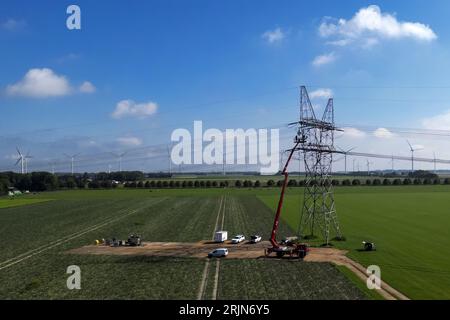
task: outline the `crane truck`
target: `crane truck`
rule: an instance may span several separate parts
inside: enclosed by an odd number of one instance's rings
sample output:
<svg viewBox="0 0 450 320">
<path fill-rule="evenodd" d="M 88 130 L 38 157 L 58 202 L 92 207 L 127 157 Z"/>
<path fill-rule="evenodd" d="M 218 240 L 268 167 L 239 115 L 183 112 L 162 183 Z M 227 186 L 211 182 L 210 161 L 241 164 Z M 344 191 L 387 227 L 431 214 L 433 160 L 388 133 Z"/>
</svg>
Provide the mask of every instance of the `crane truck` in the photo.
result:
<svg viewBox="0 0 450 320">
<path fill-rule="evenodd" d="M 278 230 L 279 225 L 279 221 L 284 198 L 285 191 L 288 181 L 288 166 L 297 147 L 303 141 L 296 137 L 295 142 L 295 146 L 290 151 L 290 153 L 281 173 L 284 175 L 284 179 L 278 204 L 272 229 L 270 241 L 272 246 L 265 249 L 265 255 L 269 256 L 273 253 L 275 253 L 277 257 L 281 258 L 285 256 L 293 257 L 297 257 L 303 259 L 307 254 L 309 249 L 307 244 L 303 243 L 299 243 L 295 241 L 283 241 L 282 243 L 278 243 L 276 239 L 276 235 Z"/>
</svg>

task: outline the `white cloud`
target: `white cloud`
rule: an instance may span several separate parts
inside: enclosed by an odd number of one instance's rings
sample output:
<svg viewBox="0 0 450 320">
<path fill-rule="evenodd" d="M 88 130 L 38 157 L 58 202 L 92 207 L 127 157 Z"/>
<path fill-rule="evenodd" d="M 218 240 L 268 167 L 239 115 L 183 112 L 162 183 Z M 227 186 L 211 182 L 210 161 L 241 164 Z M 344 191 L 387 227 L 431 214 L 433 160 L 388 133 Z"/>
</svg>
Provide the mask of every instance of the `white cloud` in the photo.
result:
<svg viewBox="0 0 450 320">
<path fill-rule="evenodd" d="M 263 33 L 261 37 L 265 40 L 270 44 L 281 42 L 285 37 L 285 33 L 279 28 L 277 28 L 273 30 L 269 30 Z"/>
<path fill-rule="evenodd" d="M 377 128 L 373 133 L 374 136 L 378 138 L 382 138 L 387 139 L 393 138 L 395 136 L 392 132 L 385 128 Z"/>
<path fill-rule="evenodd" d="M 320 66 L 334 62 L 336 59 L 334 52 L 332 52 L 330 53 L 317 56 L 316 56 L 312 62 L 313 66 L 319 67 Z"/>
<path fill-rule="evenodd" d="M 7 86 L 6 90 L 7 94 L 14 96 L 24 96 L 38 98 L 42 98 L 56 96 L 63 96 L 71 93 L 71 88 L 68 80 L 63 76 L 55 74 L 51 69 L 45 68 L 40 69 L 36 68 L 34 69 L 30 69 L 20 81 L 14 84 Z"/>
<path fill-rule="evenodd" d="M 135 137 L 129 136 L 127 137 L 123 137 L 117 138 L 117 142 L 123 146 L 140 146 L 142 143 L 142 139 Z"/>
<path fill-rule="evenodd" d="M 3 29 L 10 31 L 18 30 L 23 28 L 26 26 L 26 22 L 23 20 L 18 20 L 11 18 L 8 19 L 0 24 L 0 27 Z"/>
<path fill-rule="evenodd" d="M 444 113 L 433 117 L 426 118 L 422 120 L 422 126 L 427 129 L 442 130 L 450 130 L 450 110 L 448 110 Z"/>
<path fill-rule="evenodd" d="M 381 39 L 394 39 L 409 38 L 424 42 L 430 42 L 438 37 L 429 26 L 418 22 L 409 22 L 399 21 L 395 15 L 381 12 L 380 7 L 376 5 L 371 5 L 366 8 L 361 8 L 350 20 L 325 18 L 325 21 L 319 26 L 319 34 L 323 37 L 336 37 L 335 40 L 327 43 L 340 46 L 344 46 L 356 42 L 360 42 L 362 46 L 368 47 L 377 43 Z"/>
<path fill-rule="evenodd" d="M 88 81 L 84 81 L 80 87 L 79 86 L 79 91 L 83 93 L 92 93 L 96 91 L 96 87 L 90 82 Z"/>
<path fill-rule="evenodd" d="M 331 89 L 325 88 L 320 88 L 318 89 L 313 91 L 309 93 L 310 100 L 311 99 L 322 98 L 327 99 L 332 97 L 333 96 L 333 92 Z"/>
<path fill-rule="evenodd" d="M 345 137 L 352 138 L 363 138 L 366 136 L 365 132 L 362 131 L 356 128 L 350 127 L 341 128 L 343 129 L 343 134 Z"/>
<path fill-rule="evenodd" d="M 152 102 L 140 103 L 136 103 L 132 100 L 123 100 L 118 102 L 114 111 L 111 116 L 114 118 L 118 119 L 129 116 L 130 117 L 134 117 L 143 118 L 148 117 L 156 113 L 158 106 L 156 103 Z"/>
</svg>

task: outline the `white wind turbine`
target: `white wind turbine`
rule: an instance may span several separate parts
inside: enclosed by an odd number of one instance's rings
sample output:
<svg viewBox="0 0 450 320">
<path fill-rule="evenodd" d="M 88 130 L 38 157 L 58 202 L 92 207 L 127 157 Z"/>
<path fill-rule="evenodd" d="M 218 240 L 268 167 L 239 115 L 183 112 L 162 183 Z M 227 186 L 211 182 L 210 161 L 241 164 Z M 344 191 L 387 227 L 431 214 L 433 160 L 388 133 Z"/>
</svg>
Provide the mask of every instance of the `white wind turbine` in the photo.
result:
<svg viewBox="0 0 450 320">
<path fill-rule="evenodd" d="M 410 148 L 411 154 L 411 168 L 412 168 L 411 172 L 414 172 L 414 152 L 420 150 L 424 149 L 422 148 L 424 147 L 417 148 L 413 148 L 413 147 L 408 140 L 406 140 Z"/>
<path fill-rule="evenodd" d="M 74 159 L 79 155 L 81 154 L 79 153 L 73 155 L 69 155 L 64 153 L 64 155 L 70 159 L 71 159 L 71 174 L 74 175 Z"/>
<path fill-rule="evenodd" d="M 25 173 L 28 173 L 28 159 L 34 158 L 30 155 L 30 152 L 28 151 L 24 158 Z"/>
<path fill-rule="evenodd" d="M 347 150 L 344 150 L 340 148 L 339 149 L 344 155 L 344 170 L 346 175 L 347 173 L 347 157 L 348 153 L 355 149 L 357 147 L 353 147 Z M 354 165 L 352 166 L 354 167 Z M 353 169 L 354 172 L 354 168 Z"/>
<path fill-rule="evenodd" d="M 374 163 L 372 162 L 371 162 L 367 159 L 366 158 L 367 170 L 368 176 L 370 176 L 370 165 Z"/>
<path fill-rule="evenodd" d="M 124 152 L 119 154 L 114 153 L 110 153 L 117 158 L 118 158 L 119 168 L 119 172 L 123 171 L 122 170 L 122 159 L 127 153 L 128 152 Z"/>
<path fill-rule="evenodd" d="M 25 158 L 24 156 L 20 151 L 18 147 L 16 147 L 17 152 L 19 156 L 15 164 L 16 166 L 20 161 L 21 165 L 21 173 L 23 174 L 25 173 L 24 168 L 24 164 Z"/>
</svg>

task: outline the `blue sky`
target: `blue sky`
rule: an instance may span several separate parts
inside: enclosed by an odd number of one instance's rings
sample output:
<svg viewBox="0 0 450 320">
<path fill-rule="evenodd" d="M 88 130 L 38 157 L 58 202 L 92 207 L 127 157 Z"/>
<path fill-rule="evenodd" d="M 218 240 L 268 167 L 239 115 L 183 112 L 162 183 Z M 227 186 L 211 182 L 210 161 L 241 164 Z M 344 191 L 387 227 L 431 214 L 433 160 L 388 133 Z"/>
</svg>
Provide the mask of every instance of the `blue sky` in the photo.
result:
<svg viewBox="0 0 450 320">
<path fill-rule="evenodd" d="M 103 153 L 168 144 L 172 130 L 179 127 L 192 128 L 192 120 L 203 120 L 204 126 L 218 128 L 254 128 L 279 126 L 295 120 L 298 116 L 298 86 L 304 84 L 318 96 L 313 102 L 318 107 L 325 104 L 324 96 L 331 94 L 335 97 L 336 122 L 350 128 L 336 140 L 341 147 L 356 146 L 359 151 L 407 154 L 406 138 L 423 147 L 422 156 L 431 156 L 434 151 L 442 158 L 450 158 L 444 139 L 375 130 L 379 128 L 419 128 L 425 130 L 450 129 L 450 80 L 449 1 L 363 1 L 191 1 L 1 1 L 0 10 L 0 170 L 15 169 L 15 146 L 31 153 L 30 168 L 48 170 L 47 161 L 63 161 L 63 153 L 79 153 L 87 159 Z M 66 7 L 76 3 L 81 9 L 81 30 L 67 30 Z M 146 160 L 143 152 L 143 160 L 129 162 L 127 169 L 161 170 L 167 167 L 163 159 Z M 106 164 L 117 165 L 104 154 L 100 165 L 85 163 L 82 170 L 105 170 Z M 126 101 L 125 112 L 112 115 L 121 101 Z M 285 130 L 283 145 L 289 145 L 290 131 Z M 388 166 L 387 162 L 375 161 L 374 167 Z"/>
</svg>

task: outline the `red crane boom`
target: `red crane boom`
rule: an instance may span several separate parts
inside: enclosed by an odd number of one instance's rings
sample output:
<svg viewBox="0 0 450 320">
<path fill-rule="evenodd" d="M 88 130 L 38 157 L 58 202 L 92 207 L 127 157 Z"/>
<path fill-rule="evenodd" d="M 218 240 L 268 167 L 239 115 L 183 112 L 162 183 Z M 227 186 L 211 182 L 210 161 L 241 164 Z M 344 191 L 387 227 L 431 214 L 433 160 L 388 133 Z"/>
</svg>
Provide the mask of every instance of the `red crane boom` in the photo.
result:
<svg viewBox="0 0 450 320">
<path fill-rule="evenodd" d="M 275 248 L 279 248 L 280 246 L 276 240 L 276 234 L 278 230 L 279 223 L 279 219 L 281 214 L 281 210 L 283 203 L 286 185 L 287 185 L 288 179 L 289 173 L 288 175 L 287 169 L 291 159 L 296 149 L 300 142 L 298 140 L 295 145 L 291 150 L 288 158 L 284 167 L 282 171 L 283 176 L 284 174 L 284 179 L 281 192 L 275 217 L 272 230 L 271 235 L 270 241 L 274 249 Z"/>
</svg>

